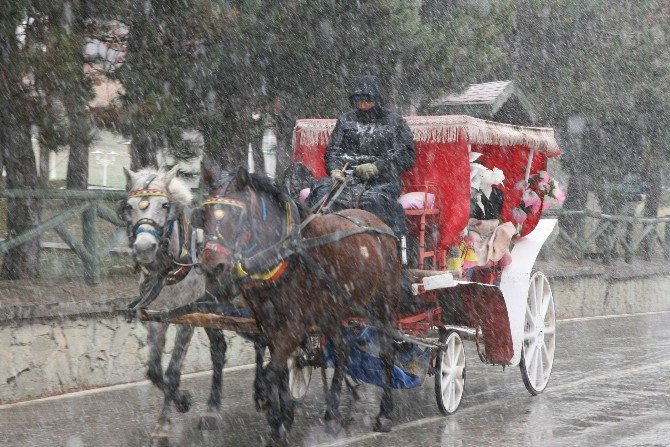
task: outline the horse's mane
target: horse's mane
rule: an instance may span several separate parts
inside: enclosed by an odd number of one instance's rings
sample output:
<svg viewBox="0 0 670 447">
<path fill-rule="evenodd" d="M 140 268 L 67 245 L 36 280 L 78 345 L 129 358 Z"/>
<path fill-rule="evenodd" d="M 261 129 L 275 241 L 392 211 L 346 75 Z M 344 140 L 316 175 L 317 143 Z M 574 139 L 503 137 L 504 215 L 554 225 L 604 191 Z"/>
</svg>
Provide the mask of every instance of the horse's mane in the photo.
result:
<svg viewBox="0 0 670 447">
<path fill-rule="evenodd" d="M 177 202 L 184 204 L 190 204 L 193 200 L 193 196 L 189 187 L 179 178 L 175 176 L 175 178 L 170 182 L 168 191 Z M 159 171 L 150 168 L 146 168 L 135 173 L 135 184 L 133 185 L 133 189 L 142 187 L 145 181 L 151 176 L 156 174 L 158 175 L 155 180 L 151 183 L 151 187 L 165 188 L 163 180 L 166 173 L 165 171 Z"/>
<path fill-rule="evenodd" d="M 265 175 L 254 173 L 249 173 L 249 177 L 251 182 L 250 186 L 256 191 L 264 193 L 271 196 L 278 204 L 282 204 L 290 200 L 287 194 L 282 191 L 274 182 L 274 181 Z"/>
<path fill-rule="evenodd" d="M 265 175 L 254 173 L 250 173 L 249 175 L 251 182 L 251 186 L 255 191 L 264 193 L 270 196 L 280 207 L 287 202 L 293 202 L 296 206 L 299 212 L 301 219 L 304 219 L 310 212 L 310 210 L 298 201 L 294 201 L 287 192 L 278 187 L 274 181 Z"/>
</svg>

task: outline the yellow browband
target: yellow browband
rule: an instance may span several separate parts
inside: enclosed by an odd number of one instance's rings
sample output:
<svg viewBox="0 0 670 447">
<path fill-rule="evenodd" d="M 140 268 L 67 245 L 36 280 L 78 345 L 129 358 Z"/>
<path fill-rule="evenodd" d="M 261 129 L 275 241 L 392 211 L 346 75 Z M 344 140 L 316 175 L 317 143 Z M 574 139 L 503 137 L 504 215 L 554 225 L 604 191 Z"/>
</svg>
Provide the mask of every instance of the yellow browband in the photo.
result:
<svg viewBox="0 0 670 447">
<path fill-rule="evenodd" d="M 159 190 L 147 189 L 143 189 L 145 190 L 135 190 L 130 192 L 129 194 L 129 198 L 140 197 L 154 196 L 155 197 L 162 197 L 169 198 L 167 193 L 163 191 Z"/>
<path fill-rule="evenodd" d="M 265 281 L 274 279 L 275 281 L 280 276 L 286 268 L 288 262 L 284 261 L 280 262 L 277 266 L 263 273 L 253 274 L 250 275 L 243 269 L 241 261 L 238 261 L 235 267 L 235 274 L 240 277 L 249 277 L 253 279 Z M 293 226 L 290 204 L 286 203 L 287 223 L 287 235 L 289 234 Z"/>
<path fill-rule="evenodd" d="M 212 197 L 203 201 L 203 205 L 227 205 L 243 209 L 247 208 L 242 202 L 232 199 L 222 198 L 216 197 Z"/>
</svg>

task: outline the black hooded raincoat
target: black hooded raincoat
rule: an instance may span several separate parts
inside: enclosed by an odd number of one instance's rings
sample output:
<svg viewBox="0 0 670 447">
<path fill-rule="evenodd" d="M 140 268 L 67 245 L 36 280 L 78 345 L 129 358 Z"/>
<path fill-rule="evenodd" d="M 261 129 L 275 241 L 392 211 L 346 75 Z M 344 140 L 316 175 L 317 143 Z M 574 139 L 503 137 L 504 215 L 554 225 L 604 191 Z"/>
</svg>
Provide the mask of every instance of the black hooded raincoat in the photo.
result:
<svg viewBox="0 0 670 447">
<path fill-rule="evenodd" d="M 361 164 L 372 163 L 378 168 L 378 176 L 364 183 L 362 193 L 355 196 L 356 207 L 372 212 L 379 217 L 399 235 L 406 233 L 404 211 L 397 201 L 401 188 L 401 174 L 410 169 L 414 165 L 415 155 L 412 133 L 406 121 L 399 115 L 385 108 L 379 80 L 374 76 L 361 76 L 350 97 L 353 106 L 358 95 L 367 95 L 374 101 L 375 107 L 367 111 L 356 109 L 343 114 L 338 120 L 326 149 L 325 162 L 327 173 L 340 169 L 348 162 L 348 169 L 352 169 Z M 324 182 L 315 189 L 313 199 L 318 200 L 330 190 Z M 351 207 L 350 195 L 340 199 L 339 209 Z"/>
</svg>

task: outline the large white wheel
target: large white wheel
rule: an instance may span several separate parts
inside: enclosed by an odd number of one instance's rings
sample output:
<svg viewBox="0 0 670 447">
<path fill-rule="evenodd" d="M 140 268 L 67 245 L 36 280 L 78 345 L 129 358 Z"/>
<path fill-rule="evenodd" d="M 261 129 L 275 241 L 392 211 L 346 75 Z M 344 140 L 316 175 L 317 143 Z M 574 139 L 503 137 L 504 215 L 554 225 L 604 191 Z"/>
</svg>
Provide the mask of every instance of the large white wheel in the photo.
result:
<svg viewBox="0 0 670 447">
<path fill-rule="evenodd" d="M 435 391 L 438 408 L 445 416 L 454 413 L 459 406 L 462 399 L 464 389 L 466 362 L 465 357 L 464 346 L 460 335 L 455 331 L 451 330 L 444 333 L 440 336 L 440 341 L 448 345 L 446 350 L 440 349 L 437 354 L 435 370 Z"/>
<path fill-rule="evenodd" d="M 287 363 L 289 374 L 289 390 L 294 400 L 300 401 L 305 397 L 310 383 L 313 370 L 313 367 L 308 365 L 299 365 L 298 357 L 304 360 L 307 356 L 307 352 L 302 347 L 298 347 L 288 359 Z"/>
<path fill-rule="evenodd" d="M 555 332 L 556 326 L 554 300 L 549 283 L 545 275 L 540 272 L 535 272 L 531 277 L 526 309 L 525 314 L 524 337 L 521 355 L 520 367 L 523 380 L 526 387 L 533 396 L 542 392 L 546 387 L 553 367 L 555 348 Z"/>
</svg>

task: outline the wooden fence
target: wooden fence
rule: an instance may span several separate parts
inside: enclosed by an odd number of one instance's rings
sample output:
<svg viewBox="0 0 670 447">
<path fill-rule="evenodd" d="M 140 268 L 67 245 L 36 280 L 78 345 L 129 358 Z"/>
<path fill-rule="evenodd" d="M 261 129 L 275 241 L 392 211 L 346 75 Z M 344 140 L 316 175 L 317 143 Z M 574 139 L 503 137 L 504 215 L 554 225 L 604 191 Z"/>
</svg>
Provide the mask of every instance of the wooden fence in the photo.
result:
<svg viewBox="0 0 670 447">
<path fill-rule="evenodd" d="M 569 210 L 559 209 L 546 211 L 543 217 L 559 217 L 559 224 L 569 219 L 570 225 L 562 225 L 554 243 L 568 249 L 579 258 L 599 256 L 606 265 L 613 259 L 623 257 L 629 264 L 636 256 L 648 261 L 659 254 L 670 261 L 670 217 L 651 218 L 605 214 L 588 210 Z M 570 231 L 565 230 L 570 227 Z"/>
<path fill-rule="evenodd" d="M 63 211 L 20 234 L 0 242 L 0 256 L 15 247 L 38 237 L 47 231 L 53 230 L 82 261 L 85 279 L 88 284 L 96 284 L 100 282 L 100 262 L 103 256 L 107 256 L 123 230 L 119 228 L 106 240 L 102 241 L 98 230 L 98 219 L 102 219 L 118 227 L 123 227 L 124 223 L 117 217 L 115 211 L 111 209 L 102 202 L 112 200 L 119 200 L 126 197 L 125 191 L 93 190 L 80 191 L 70 190 L 20 190 L 0 189 L 0 199 L 58 199 L 63 200 Z M 81 241 L 67 228 L 66 223 L 70 220 L 81 216 L 82 234 Z"/>
<path fill-rule="evenodd" d="M 82 261 L 85 279 L 88 284 L 100 283 L 100 260 L 109 255 L 114 244 L 123 232 L 124 223 L 117 217 L 115 212 L 102 202 L 126 198 L 126 192 L 118 190 L 18 190 L 0 189 L 0 199 L 51 199 L 62 200 L 64 210 L 23 233 L 0 242 L 0 256 L 15 247 L 39 236 L 52 229 Z M 544 217 L 558 217 L 560 221 L 566 219 L 572 219 L 571 232 L 561 229 L 550 247 L 560 247 L 568 250 L 576 257 L 601 257 L 604 263 L 609 263 L 613 258 L 622 257 L 630 263 L 635 255 L 647 260 L 658 254 L 670 261 L 670 217 L 650 218 L 604 214 L 588 210 L 569 210 L 559 209 L 546 211 Z M 120 227 L 110 236 L 102 242 L 98 229 L 98 218 Z M 82 224 L 81 241 L 67 228 L 66 222 L 79 216 Z"/>
</svg>

